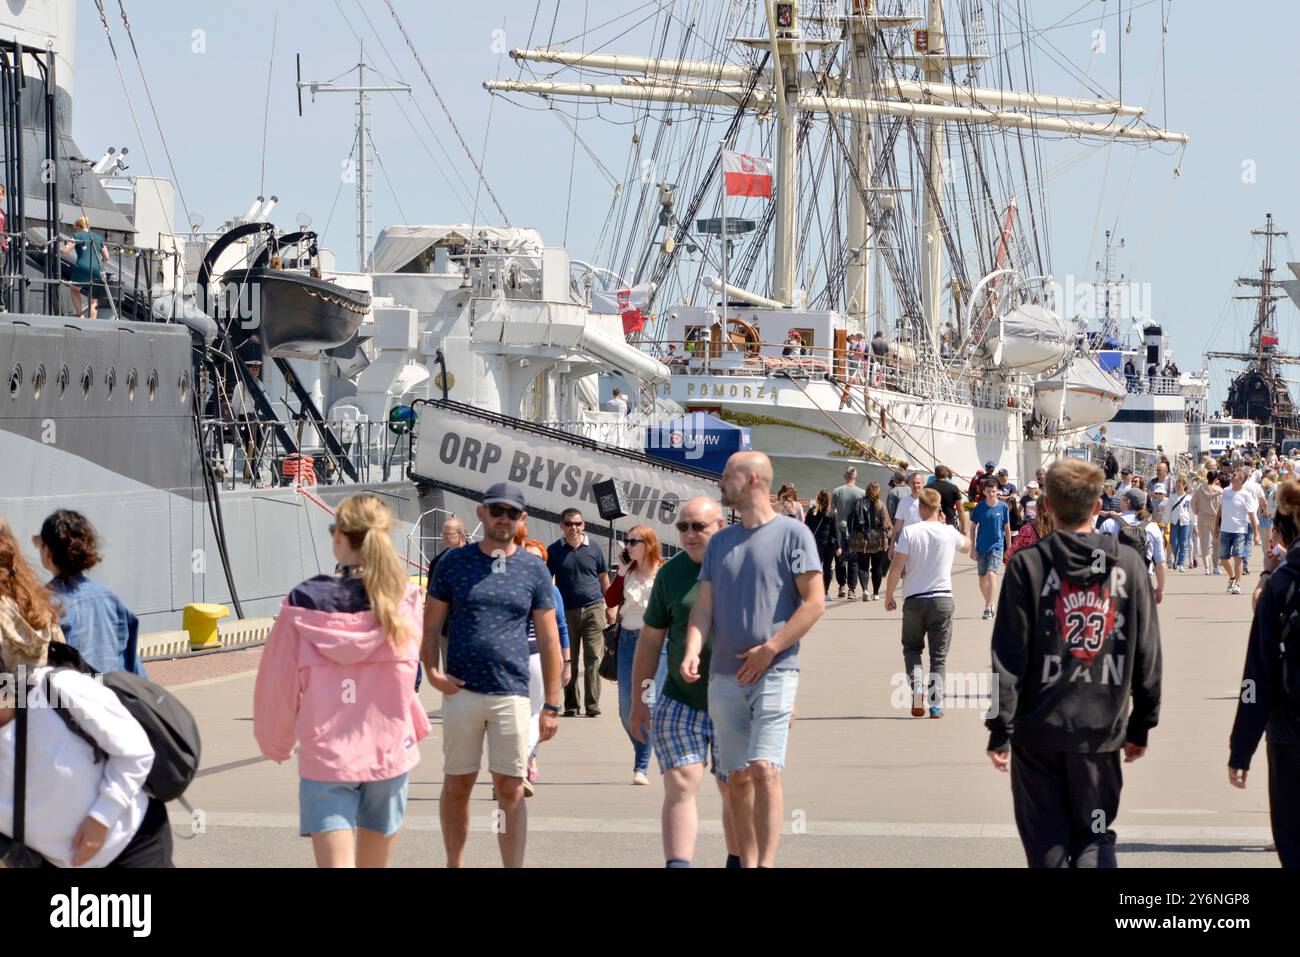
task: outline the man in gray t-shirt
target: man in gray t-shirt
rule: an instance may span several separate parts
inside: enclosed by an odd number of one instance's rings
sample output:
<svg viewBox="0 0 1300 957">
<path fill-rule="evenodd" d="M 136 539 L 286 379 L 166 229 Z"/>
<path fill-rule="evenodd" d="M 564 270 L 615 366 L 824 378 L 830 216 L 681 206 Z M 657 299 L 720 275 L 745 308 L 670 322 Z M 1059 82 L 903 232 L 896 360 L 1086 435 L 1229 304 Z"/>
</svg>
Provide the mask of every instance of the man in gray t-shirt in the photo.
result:
<svg viewBox="0 0 1300 957">
<path fill-rule="evenodd" d="M 838 534 L 838 547 L 840 551 L 836 558 L 835 571 L 839 598 L 846 598 L 846 582 L 848 587 L 847 598 L 854 598 L 854 584 L 858 579 L 856 557 L 849 549 L 847 523 L 856 503 L 865 495 L 865 490 L 857 486 L 857 471 L 855 467 L 847 467 L 844 473 L 845 484 L 834 489 L 831 494 L 832 506 L 836 514 Z"/>
<path fill-rule="evenodd" d="M 752 529 L 737 523 L 717 532 L 706 551 L 698 581 L 715 583 L 713 595 L 713 647 L 710 675 L 737 674 L 742 653 L 767 641 L 792 615 L 801 602 L 797 586 L 798 576 L 816 568 L 816 540 L 806 525 L 788 517 L 779 515 L 771 521 Z M 799 645 L 798 641 L 776 654 L 770 667 L 777 670 L 799 668 Z"/>
<path fill-rule="evenodd" d="M 775 513 L 771 503 L 772 466 L 766 454 L 746 451 L 731 456 L 721 479 L 722 505 L 739 511 L 741 524 L 718 531 L 708 543 L 698 580 L 699 593 L 687 625 L 686 644 L 680 671 L 688 684 L 700 680 L 700 658 L 706 634 L 712 634 L 711 666 L 708 681 L 708 711 L 714 727 L 719 769 L 728 775 L 728 802 L 743 863 L 774 867 L 783 806 L 780 770 L 784 765 L 788 733 L 797 688 L 799 644 L 824 611 L 825 599 L 815 537 L 805 524 Z"/>
</svg>

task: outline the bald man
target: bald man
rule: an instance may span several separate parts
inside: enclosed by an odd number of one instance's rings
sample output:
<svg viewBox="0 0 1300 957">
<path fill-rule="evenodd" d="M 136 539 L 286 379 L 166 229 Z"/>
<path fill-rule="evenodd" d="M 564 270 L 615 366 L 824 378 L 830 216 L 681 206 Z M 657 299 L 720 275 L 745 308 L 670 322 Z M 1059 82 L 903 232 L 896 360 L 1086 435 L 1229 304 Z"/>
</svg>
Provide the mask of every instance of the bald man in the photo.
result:
<svg viewBox="0 0 1300 957">
<path fill-rule="evenodd" d="M 734 454 L 728 461 L 721 480 L 722 505 L 739 511 L 741 522 L 716 532 L 706 548 L 699 575 L 699 593 L 690 615 L 680 673 L 688 684 L 700 681 L 705 635 L 713 634 L 708 676 L 708 710 L 714 725 L 720 770 L 728 776 L 728 795 L 736 841 L 743 861 L 756 860 L 759 867 L 774 867 L 783 813 L 781 775 L 798 684 L 799 644 L 824 611 L 824 594 L 816 542 L 807 525 L 775 512 L 771 504 L 772 464 L 761 451 Z"/>
<path fill-rule="evenodd" d="M 467 544 L 468 538 L 463 520 L 452 515 L 443 522 L 441 534 L 442 549 L 429 564 L 427 575 L 428 586 L 431 590 L 434 576 L 434 570 L 440 561 L 450 552 Z M 440 658 L 441 666 L 445 666 L 447 658 L 448 635 L 445 629 L 439 638 Z M 417 677 L 416 690 L 420 688 L 422 671 L 417 668 Z M 425 609 L 429 609 L 430 597 L 426 594 Z"/>
<path fill-rule="evenodd" d="M 707 682 L 686 683 L 680 672 L 688 622 L 699 592 L 697 579 L 710 538 L 726 524 L 718 501 L 699 496 L 684 504 L 676 522 L 682 551 L 660 568 L 650 597 L 633 664 L 633 688 L 650 689 L 666 644 L 667 664 L 666 677 L 652 713 L 645 694 L 635 696 L 630 717 L 633 736 L 644 743 L 650 735 L 664 780 L 665 792 L 661 817 L 664 854 L 667 868 L 689 868 L 694 853 L 698 826 L 697 794 L 708 763 L 723 797 L 723 824 L 728 850 L 727 867 L 744 867 L 733 837 L 725 774 L 719 773 L 716 738 L 708 710 Z M 707 641 L 701 653 L 701 671 L 707 670 L 710 650 Z"/>
</svg>

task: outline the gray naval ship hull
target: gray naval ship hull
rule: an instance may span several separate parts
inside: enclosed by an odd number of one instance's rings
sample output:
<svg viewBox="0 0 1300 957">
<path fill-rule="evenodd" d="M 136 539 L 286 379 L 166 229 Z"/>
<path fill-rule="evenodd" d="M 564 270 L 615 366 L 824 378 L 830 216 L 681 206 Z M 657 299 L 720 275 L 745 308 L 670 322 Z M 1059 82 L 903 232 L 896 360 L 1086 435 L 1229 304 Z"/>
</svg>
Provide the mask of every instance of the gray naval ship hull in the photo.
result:
<svg viewBox="0 0 1300 957">
<path fill-rule="evenodd" d="M 0 396 L 0 514 L 10 523 L 32 562 L 38 559 L 29 541 L 49 512 L 66 507 L 86 514 L 103 538 L 103 562 L 91 575 L 117 592 L 141 619 L 143 631 L 179 628 L 181 610 L 192 601 L 232 604 L 225 570 L 228 565 L 245 617 L 273 615 L 284 595 L 301 580 L 334 569 L 326 510 L 289 487 L 221 489 L 218 505 L 225 530 L 225 554 L 218 548 L 192 413 L 192 335 L 181 325 L 9 315 L 0 317 L 0 371 L 7 386 Z M 431 505 L 410 480 L 313 487 L 310 493 L 332 507 L 347 495 L 369 490 L 387 500 L 399 521 L 392 538 L 400 553 L 419 559 L 419 535 L 411 530 Z"/>
</svg>

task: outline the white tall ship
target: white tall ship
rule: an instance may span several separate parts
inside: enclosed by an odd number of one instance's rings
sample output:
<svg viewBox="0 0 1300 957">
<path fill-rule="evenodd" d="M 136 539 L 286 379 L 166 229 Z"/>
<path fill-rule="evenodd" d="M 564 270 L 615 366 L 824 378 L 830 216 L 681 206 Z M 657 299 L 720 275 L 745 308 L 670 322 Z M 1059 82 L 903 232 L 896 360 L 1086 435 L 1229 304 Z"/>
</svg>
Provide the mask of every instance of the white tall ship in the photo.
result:
<svg viewBox="0 0 1300 957">
<path fill-rule="evenodd" d="M 1065 134 L 1099 144 L 1188 141 L 1186 136 L 1151 126 L 1139 106 L 985 86 L 980 65 L 1020 37 L 985 31 L 982 2 L 960 6 L 966 20 L 949 29 L 942 0 L 930 0 L 924 19 L 903 4 L 850 0 L 800 5 L 780 2 L 735 7 L 698 46 L 720 54 L 713 59 L 629 55 L 584 47 L 513 50 L 535 78 L 485 82 L 491 92 L 540 96 L 557 108 L 573 103 L 629 104 L 635 120 L 630 168 L 642 170 L 640 195 L 615 201 L 617 242 L 599 279 L 611 289 L 622 288 L 650 320 L 634 340 L 666 361 L 673 374 L 644 393 L 752 427 L 754 446 L 773 456 L 779 481 L 794 481 L 804 494 L 834 484 L 848 463 L 876 478 L 903 461 L 922 468 L 942 463 L 967 476 L 989 458 L 1024 476 L 1119 411 L 1127 393 L 1076 341 L 1059 316 L 1039 233 L 1043 228 L 1036 136 Z M 776 160 L 771 200 L 743 203 L 722 199 L 722 150 Z M 854 353 L 849 336 L 882 333 L 887 355 Z M 960 35 L 967 49 L 949 50 Z"/>
</svg>

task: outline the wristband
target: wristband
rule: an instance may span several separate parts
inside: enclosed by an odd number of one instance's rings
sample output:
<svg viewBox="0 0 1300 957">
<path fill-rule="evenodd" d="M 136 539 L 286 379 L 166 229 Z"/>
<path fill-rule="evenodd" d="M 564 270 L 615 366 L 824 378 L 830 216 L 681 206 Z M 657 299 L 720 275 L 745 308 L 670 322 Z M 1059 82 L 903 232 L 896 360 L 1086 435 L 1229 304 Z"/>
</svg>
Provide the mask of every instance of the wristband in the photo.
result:
<svg viewBox="0 0 1300 957">
<path fill-rule="evenodd" d="M 554 714 L 558 716 L 562 713 L 562 709 L 558 706 L 552 705 L 546 702 L 543 706 L 543 710 Z"/>
</svg>

